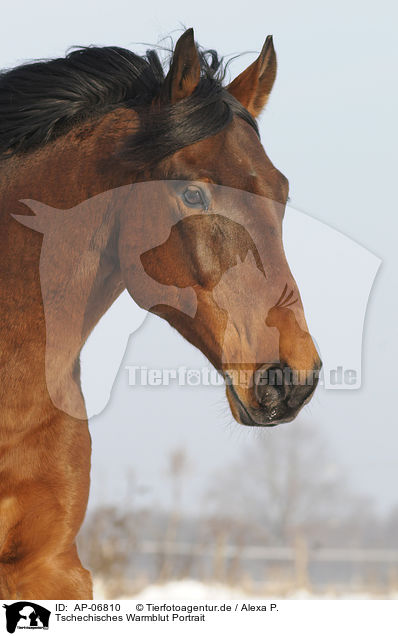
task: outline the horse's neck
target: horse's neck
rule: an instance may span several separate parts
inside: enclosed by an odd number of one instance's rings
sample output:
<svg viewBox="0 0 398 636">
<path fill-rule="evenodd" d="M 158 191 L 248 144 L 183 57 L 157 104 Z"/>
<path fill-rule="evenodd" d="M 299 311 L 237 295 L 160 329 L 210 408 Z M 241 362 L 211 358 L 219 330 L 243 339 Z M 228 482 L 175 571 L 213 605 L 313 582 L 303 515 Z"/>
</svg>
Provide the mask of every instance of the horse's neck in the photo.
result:
<svg viewBox="0 0 398 636">
<path fill-rule="evenodd" d="M 21 412 L 26 401 L 26 416 L 33 419 L 39 411 L 31 406 L 50 398 L 56 407 L 76 417 L 85 418 L 84 404 L 80 392 L 78 358 L 81 347 L 91 330 L 123 289 L 116 263 L 111 254 L 112 245 L 113 219 L 106 204 L 95 209 L 88 204 L 84 219 L 76 218 L 76 206 L 92 196 L 111 189 L 131 180 L 130 174 L 122 176 L 104 168 L 114 149 L 117 137 L 128 133 L 134 126 L 131 113 L 114 111 L 95 126 L 90 124 L 65 136 L 23 159 L 16 157 L 6 162 L 0 172 L 0 201 L 3 248 L 0 265 L 3 278 L 0 290 L 2 305 L 1 339 L 4 377 L 1 382 L 2 402 L 6 412 Z M 53 207 L 58 222 L 56 226 L 42 229 L 44 237 L 11 218 L 11 214 L 27 214 L 27 207 L 20 203 L 21 199 L 43 202 Z"/>
</svg>

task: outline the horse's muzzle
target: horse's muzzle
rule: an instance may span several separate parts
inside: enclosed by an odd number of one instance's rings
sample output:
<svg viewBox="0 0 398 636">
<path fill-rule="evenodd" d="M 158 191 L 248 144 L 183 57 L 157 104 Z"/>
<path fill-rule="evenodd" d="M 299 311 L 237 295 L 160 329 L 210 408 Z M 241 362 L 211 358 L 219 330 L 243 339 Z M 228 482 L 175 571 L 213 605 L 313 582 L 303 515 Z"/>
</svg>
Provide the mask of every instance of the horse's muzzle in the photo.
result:
<svg viewBox="0 0 398 636">
<path fill-rule="evenodd" d="M 309 402 L 319 381 L 319 372 L 322 364 L 320 360 L 312 370 L 299 372 L 293 370 L 286 365 L 264 365 L 253 374 L 253 378 L 250 401 L 243 400 L 238 394 L 235 386 L 231 383 L 227 384 L 227 395 L 232 413 L 237 421 L 248 426 L 273 426 L 293 420 L 304 405 Z"/>
</svg>

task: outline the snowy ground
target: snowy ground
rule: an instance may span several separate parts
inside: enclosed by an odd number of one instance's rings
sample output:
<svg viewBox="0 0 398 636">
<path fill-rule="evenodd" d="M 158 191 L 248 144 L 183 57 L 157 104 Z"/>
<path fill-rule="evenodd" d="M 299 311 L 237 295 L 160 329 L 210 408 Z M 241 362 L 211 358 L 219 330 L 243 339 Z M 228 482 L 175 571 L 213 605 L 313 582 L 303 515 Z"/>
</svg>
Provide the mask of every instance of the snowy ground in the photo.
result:
<svg viewBox="0 0 398 636">
<path fill-rule="evenodd" d="M 273 594 L 256 596 L 240 588 L 214 583 L 207 584 L 195 580 L 187 579 L 179 581 L 171 581 L 162 585 L 149 585 L 137 593 L 122 596 L 117 598 L 124 599 L 138 598 L 147 600 L 164 599 L 187 600 L 232 599 L 255 598 L 283 598 L 295 600 L 337 599 L 344 600 L 365 600 L 381 597 L 370 592 L 339 592 L 331 590 L 325 594 L 314 594 L 307 590 L 295 590 L 288 594 L 278 595 Z M 107 589 L 103 582 L 97 579 L 94 583 L 94 599 L 108 599 Z M 387 599 L 398 599 L 398 589 L 388 595 Z"/>
</svg>

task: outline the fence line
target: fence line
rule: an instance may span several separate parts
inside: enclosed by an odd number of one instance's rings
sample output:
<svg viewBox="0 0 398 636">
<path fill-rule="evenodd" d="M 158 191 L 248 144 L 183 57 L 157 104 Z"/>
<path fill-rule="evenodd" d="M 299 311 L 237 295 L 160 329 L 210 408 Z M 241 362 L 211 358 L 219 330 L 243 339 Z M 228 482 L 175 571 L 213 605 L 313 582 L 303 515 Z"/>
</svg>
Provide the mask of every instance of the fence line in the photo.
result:
<svg viewBox="0 0 398 636">
<path fill-rule="evenodd" d="M 398 564 L 398 550 L 386 549 L 328 548 L 308 549 L 308 562 L 329 562 L 376 563 Z M 272 561 L 292 561 L 296 559 L 297 553 L 294 548 L 287 547 L 241 546 L 226 545 L 221 549 L 225 558 L 234 558 L 238 553 L 241 559 Z M 142 554 L 163 554 L 181 556 L 187 555 L 209 557 L 213 556 L 216 548 L 185 542 L 159 542 L 147 540 L 139 543 L 138 551 Z"/>
</svg>

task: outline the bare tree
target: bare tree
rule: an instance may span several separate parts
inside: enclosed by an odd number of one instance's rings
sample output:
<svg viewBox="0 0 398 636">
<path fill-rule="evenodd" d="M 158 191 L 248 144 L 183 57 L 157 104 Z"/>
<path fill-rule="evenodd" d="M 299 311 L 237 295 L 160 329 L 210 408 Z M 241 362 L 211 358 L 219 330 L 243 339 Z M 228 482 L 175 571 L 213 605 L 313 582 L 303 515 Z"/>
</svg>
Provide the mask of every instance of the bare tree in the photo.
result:
<svg viewBox="0 0 398 636">
<path fill-rule="evenodd" d="M 262 529 L 269 543 L 290 544 L 296 540 L 297 534 L 305 530 L 306 536 L 316 535 L 316 529 L 319 525 L 332 524 L 336 520 L 340 521 L 350 515 L 354 506 L 359 507 L 364 501 L 351 493 L 343 470 L 338 466 L 315 428 L 303 423 L 297 423 L 284 427 L 261 431 L 235 463 L 215 476 L 208 495 L 214 510 L 228 514 L 238 520 L 250 520 L 253 528 Z"/>
<path fill-rule="evenodd" d="M 182 512 L 181 505 L 182 492 L 185 474 L 188 470 L 189 466 L 188 458 L 185 449 L 179 448 L 175 448 L 170 454 L 168 458 L 168 465 L 166 473 L 170 481 L 170 493 L 171 505 L 165 530 L 159 541 L 158 567 L 159 571 L 158 578 L 162 581 L 167 580 L 172 575 L 175 560 L 169 553 L 169 546 L 176 541 Z"/>
</svg>

